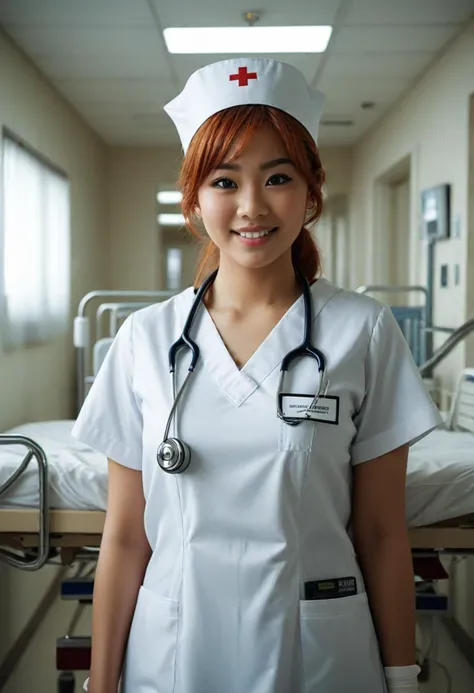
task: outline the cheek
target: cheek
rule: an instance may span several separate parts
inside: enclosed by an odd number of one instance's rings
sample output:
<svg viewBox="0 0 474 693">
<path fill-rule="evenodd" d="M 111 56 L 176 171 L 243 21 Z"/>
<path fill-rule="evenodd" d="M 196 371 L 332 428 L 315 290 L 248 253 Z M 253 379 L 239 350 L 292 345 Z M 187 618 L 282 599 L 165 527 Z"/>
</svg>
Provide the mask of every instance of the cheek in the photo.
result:
<svg viewBox="0 0 474 693">
<path fill-rule="evenodd" d="M 281 200 L 279 215 L 287 221 L 288 227 L 294 228 L 299 233 L 303 225 L 306 214 L 307 205 L 305 192 L 301 193 L 299 191 L 290 195 L 286 195 L 284 199 Z"/>
<path fill-rule="evenodd" d="M 228 225 L 227 220 L 234 214 L 234 208 L 229 197 L 213 193 L 206 193 L 200 197 L 200 207 L 203 222 L 208 231 L 217 230 L 225 224 L 226 229 Z"/>
</svg>

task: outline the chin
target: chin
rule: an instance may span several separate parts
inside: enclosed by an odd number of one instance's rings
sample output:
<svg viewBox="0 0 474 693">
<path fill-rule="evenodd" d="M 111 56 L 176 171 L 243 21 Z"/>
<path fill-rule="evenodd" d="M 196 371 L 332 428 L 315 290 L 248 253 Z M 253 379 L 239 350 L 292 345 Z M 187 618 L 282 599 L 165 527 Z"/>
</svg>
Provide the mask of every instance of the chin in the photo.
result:
<svg viewBox="0 0 474 693">
<path fill-rule="evenodd" d="M 283 255 L 287 256 L 285 252 L 281 255 L 270 254 L 262 252 L 263 253 L 254 253 L 250 256 L 244 257 L 233 257 L 232 259 L 234 263 L 248 269 L 263 269 L 271 266 L 277 263 L 280 267 L 283 260 Z M 291 249 L 289 252 L 289 259 L 291 263 Z"/>
</svg>

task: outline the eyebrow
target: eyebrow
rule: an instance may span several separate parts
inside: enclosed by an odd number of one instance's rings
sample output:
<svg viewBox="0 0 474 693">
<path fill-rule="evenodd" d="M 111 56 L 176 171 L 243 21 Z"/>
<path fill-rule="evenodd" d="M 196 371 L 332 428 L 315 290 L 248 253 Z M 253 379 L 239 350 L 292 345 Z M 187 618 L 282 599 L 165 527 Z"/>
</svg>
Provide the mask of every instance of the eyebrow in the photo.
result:
<svg viewBox="0 0 474 693">
<path fill-rule="evenodd" d="M 292 165 L 294 168 L 295 166 L 294 162 L 290 158 L 286 157 L 282 157 L 265 162 L 259 166 L 261 170 L 265 170 L 273 168 L 283 164 L 287 164 Z M 220 163 L 216 168 L 216 170 L 226 170 L 237 171 L 241 169 L 241 166 L 237 164 L 227 163 Z"/>
</svg>

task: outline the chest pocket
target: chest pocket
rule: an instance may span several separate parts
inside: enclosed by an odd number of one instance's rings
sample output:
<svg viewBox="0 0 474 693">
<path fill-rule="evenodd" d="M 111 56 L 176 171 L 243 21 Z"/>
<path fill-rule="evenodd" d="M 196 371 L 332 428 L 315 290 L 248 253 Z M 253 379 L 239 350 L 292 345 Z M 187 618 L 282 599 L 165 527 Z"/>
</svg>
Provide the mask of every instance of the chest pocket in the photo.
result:
<svg viewBox="0 0 474 693">
<path fill-rule="evenodd" d="M 309 453 L 311 451 L 318 424 L 310 421 L 303 421 L 296 426 L 292 426 L 279 419 L 279 432 L 278 449 L 281 451 L 289 451 Z"/>
<path fill-rule="evenodd" d="M 319 375 L 317 363 L 314 359 L 306 356 L 292 362 L 284 378 L 283 390 L 285 394 L 302 395 L 310 395 L 314 397 L 319 387 Z M 310 453 L 320 424 L 313 421 L 302 420 L 298 425 L 292 426 L 279 419 L 278 442 L 278 450 L 283 451 L 289 451 Z"/>
</svg>

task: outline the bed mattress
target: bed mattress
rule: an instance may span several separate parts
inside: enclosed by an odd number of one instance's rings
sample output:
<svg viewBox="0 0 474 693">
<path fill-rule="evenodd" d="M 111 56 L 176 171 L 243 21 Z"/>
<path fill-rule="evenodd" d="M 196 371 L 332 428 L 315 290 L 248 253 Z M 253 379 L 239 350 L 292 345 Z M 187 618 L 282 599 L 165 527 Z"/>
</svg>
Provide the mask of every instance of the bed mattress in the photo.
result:
<svg viewBox="0 0 474 693">
<path fill-rule="evenodd" d="M 411 448 L 409 457 L 406 500 L 408 526 L 419 527 L 474 513 L 474 434 L 441 430 L 436 430 Z M 51 509 L 76 510 L 105 510 L 107 502 L 107 463 L 105 457 L 71 437 L 70 433 L 74 422 L 66 420 L 26 424 L 11 430 L 6 433 L 28 436 L 37 442 L 44 450 L 48 458 L 50 490 L 50 505 Z M 0 508 L 36 508 L 38 504 L 38 483 L 36 465 L 33 459 L 26 471 L 11 489 L 0 498 Z M 23 459 L 24 449 L 18 446 L 0 446 L 0 486 L 11 476 Z"/>
<path fill-rule="evenodd" d="M 406 511 L 409 527 L 420 527 L 474 513 L 474 433 L 437 429 L 410 448 L 407 473 Z"/>
<path fill-rule="evenodd" d="M 50 494 L 49 503 L 52 509 L 86 510 L 104 510 L 107 502 L 107 462 L 105 457 L 72 437 L 71 432 L 74 420 L 62 420 L 26 424 L 10 430 L 4 433 L 28 436 L 42 447 L 48 459 L 49 483 Z M 25 471 L 10 490 L 0 497 L 0 508 L 34 508 L 38 506 L 38 479 L 37 464 L 34 458 Z M 24 457 L 26 449 L 21 446 L 0 446 L 0 487 L 18 467 Z"/>
</svg>

